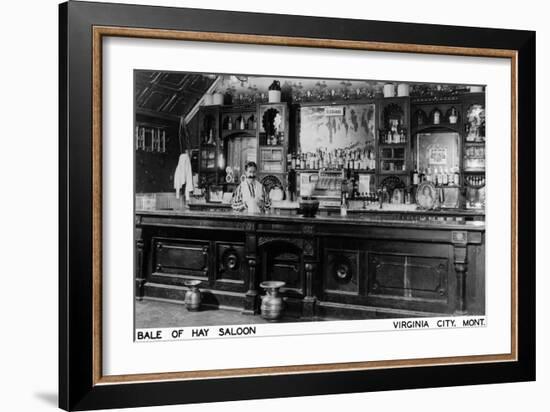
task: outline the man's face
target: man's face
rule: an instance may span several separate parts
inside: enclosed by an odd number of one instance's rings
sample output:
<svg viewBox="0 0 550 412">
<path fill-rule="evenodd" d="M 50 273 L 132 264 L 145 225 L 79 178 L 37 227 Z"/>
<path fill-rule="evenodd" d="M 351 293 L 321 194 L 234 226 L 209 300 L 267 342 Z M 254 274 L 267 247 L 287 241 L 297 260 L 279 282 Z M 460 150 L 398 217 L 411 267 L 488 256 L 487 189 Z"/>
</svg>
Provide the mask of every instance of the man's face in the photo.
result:
<svg viewBox="0 0 550 412">
<path fill-rule="evenodd" d="M 255 179 L 256 177 L 256 167 L 252 166 L 248 168 L 245 173 L 248 180 L 251 181 Z"/>
</svg>

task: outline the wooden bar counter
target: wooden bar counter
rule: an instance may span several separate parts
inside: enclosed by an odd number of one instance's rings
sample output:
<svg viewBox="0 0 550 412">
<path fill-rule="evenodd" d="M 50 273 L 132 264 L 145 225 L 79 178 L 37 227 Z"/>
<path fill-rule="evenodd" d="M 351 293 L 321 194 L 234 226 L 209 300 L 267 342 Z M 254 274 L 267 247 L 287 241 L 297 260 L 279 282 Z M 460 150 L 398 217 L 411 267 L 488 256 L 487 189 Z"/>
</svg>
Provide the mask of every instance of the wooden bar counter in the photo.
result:
<svg viewBox="0 0 550 412">
<path fill-rule="evenodd" d="M 336 318 L 412 317 L 456 314 L 485 315 L 485 265 L 484 261 L 485 226 L 483 221 L 472 219 L 473 212 L 455 213 L 463 219 L 449 219 L 450 213 L 439 214 L 436 220 L 421 218 L 422 214 L 402 213 L 403 218 L 374 213 L 351 213 L 345 217 L 329 215 L 311 218 L 270 214 L 251 215 L 229 211 L 154 210 L 136 212 L 136 299 L 146 298 L 183 301 L 186 289 L 183 282 L 188 279 L 200 279 L 205 305 L 237 309 L 248 314 L 258 314 L 261 291 L 258 285 L 264 280 L 282 280 L 287 284 L 282 290 L 288 313 L 305 319 Z"/>
</svg>

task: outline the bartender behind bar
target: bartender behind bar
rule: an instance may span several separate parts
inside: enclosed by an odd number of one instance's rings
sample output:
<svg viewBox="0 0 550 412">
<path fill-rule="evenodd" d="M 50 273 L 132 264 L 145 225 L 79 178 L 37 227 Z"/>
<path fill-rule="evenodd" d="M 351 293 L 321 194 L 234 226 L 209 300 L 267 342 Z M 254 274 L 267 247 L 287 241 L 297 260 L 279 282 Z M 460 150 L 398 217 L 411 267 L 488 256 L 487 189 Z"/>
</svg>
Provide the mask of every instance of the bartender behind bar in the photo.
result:
<svg viewBox="0 0 550 412">
<path fill-rule="evenodd" d="M 255 162 L 248 162 L 245 166 L 245 178 L 238 186 L 234 192 L 231 203 L 232 207 L 235 211 L 246 211 L 249 213 L 264 213 L 270 206 L 270 201 L 269 196 L 264 186 L 258 181 L 256 179 L 257 166 Z"/>
</svg>

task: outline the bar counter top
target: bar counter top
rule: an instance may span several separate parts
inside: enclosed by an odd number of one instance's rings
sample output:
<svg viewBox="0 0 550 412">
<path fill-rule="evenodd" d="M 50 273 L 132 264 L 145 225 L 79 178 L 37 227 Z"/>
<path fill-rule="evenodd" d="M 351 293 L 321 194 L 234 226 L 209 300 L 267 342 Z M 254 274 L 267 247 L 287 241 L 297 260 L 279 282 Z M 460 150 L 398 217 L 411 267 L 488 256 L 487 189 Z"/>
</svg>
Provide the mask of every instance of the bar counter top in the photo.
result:
<svg viewBox="0 0 550 412">
<path fill-rule="evenodd" d="M 142 218 L 149 217 L 182 218 L 212 220 L 225 220 L 282 223 L 311 224 L 326 224 L 349 225 L 355 226 L 359 225 L 385 227 L 403 227 L 421 229 L 440 229 L 485 231 L 485 221 L 466 221 L 460 222 L 444 220 L 451 213 L 444 211 L 428 211 L 429 214 L 440 216 L 441 220 L 432 221 L 424 220 L 408 220 L 380 217 L 379 213 L 385 210 L 376 211 L 377 216 L 364 216 L 369 213 L 367 211 L 361 216 L 351 213 L 346 216 L 333 215 L 327 216 L 304 217 L 300 215 L 279 215 L 274 213 L 256 214 L 251 214 L 229 210 L 209 211 L 202 211 L 185 209 L 181 210 L 137 210 L 135 215 Z M 480 212 L 464 210 L 460 214 L 464 216 L 478 216 Z M 406 210 L 398 213 L 407 214 Z M 418 210 L 411 213 L 418 213 Z"/>
</svg>

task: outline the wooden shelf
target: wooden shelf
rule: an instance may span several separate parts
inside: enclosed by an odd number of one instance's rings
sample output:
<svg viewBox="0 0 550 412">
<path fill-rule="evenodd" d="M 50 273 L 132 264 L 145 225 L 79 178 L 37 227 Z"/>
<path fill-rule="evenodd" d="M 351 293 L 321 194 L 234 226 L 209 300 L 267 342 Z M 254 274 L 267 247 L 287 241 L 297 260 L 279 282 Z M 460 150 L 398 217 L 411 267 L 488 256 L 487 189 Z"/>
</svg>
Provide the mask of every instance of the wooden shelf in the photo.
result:
<svg viewBox="0 0 550 412">
<path fill-rule="evenodd" d="M 226 129 L 222 129 L 222 134 L 224 137 L 228 135 L 240 133 L 245 133 L 253 135 L 257 134 L 256 133 L 256 129 L 230 129 L 232 130 Z"/>
<path fill-rule="evenodd" d="M 379 171 L 379 174 L 384 175 L 408 175 L 410 172 L 406 170 L 407 171 L 381 171 L 383 170 Z"/>
<path fill-rule="evenodd" d="M 441 122 L 443 123 L 435 124 L 429 124 L 418 126 L 413 126 L 412 130 L 413 134 L 413 135 L 417 133 L 421 132 L 425 130 L 431 130 L 435 129 L 442 128 L 450 129 L 457 132 L 458 134 L 462 130 L 461 123 L 453 123 Z"/>
<path fill-rule="evenodd" d="M 375 169 L 349 169 L 354 173 L 360 173 L 369 174 L 373 174 L 375 173 Z"/>
<path fill-rule="evenodd" d="M 333 169 L 328 168 L 324 169 L 301 169 L 295 168 L 297 169 L 290 169 L 296 172 L 312 173 L 316 173 L 320 171 L 337 172 L 342 172 L 346 173 L 348 169 Z M 376 170 L 372 169 L 349 169 L 352 173 L 374 174 Z"/>
</svg>

